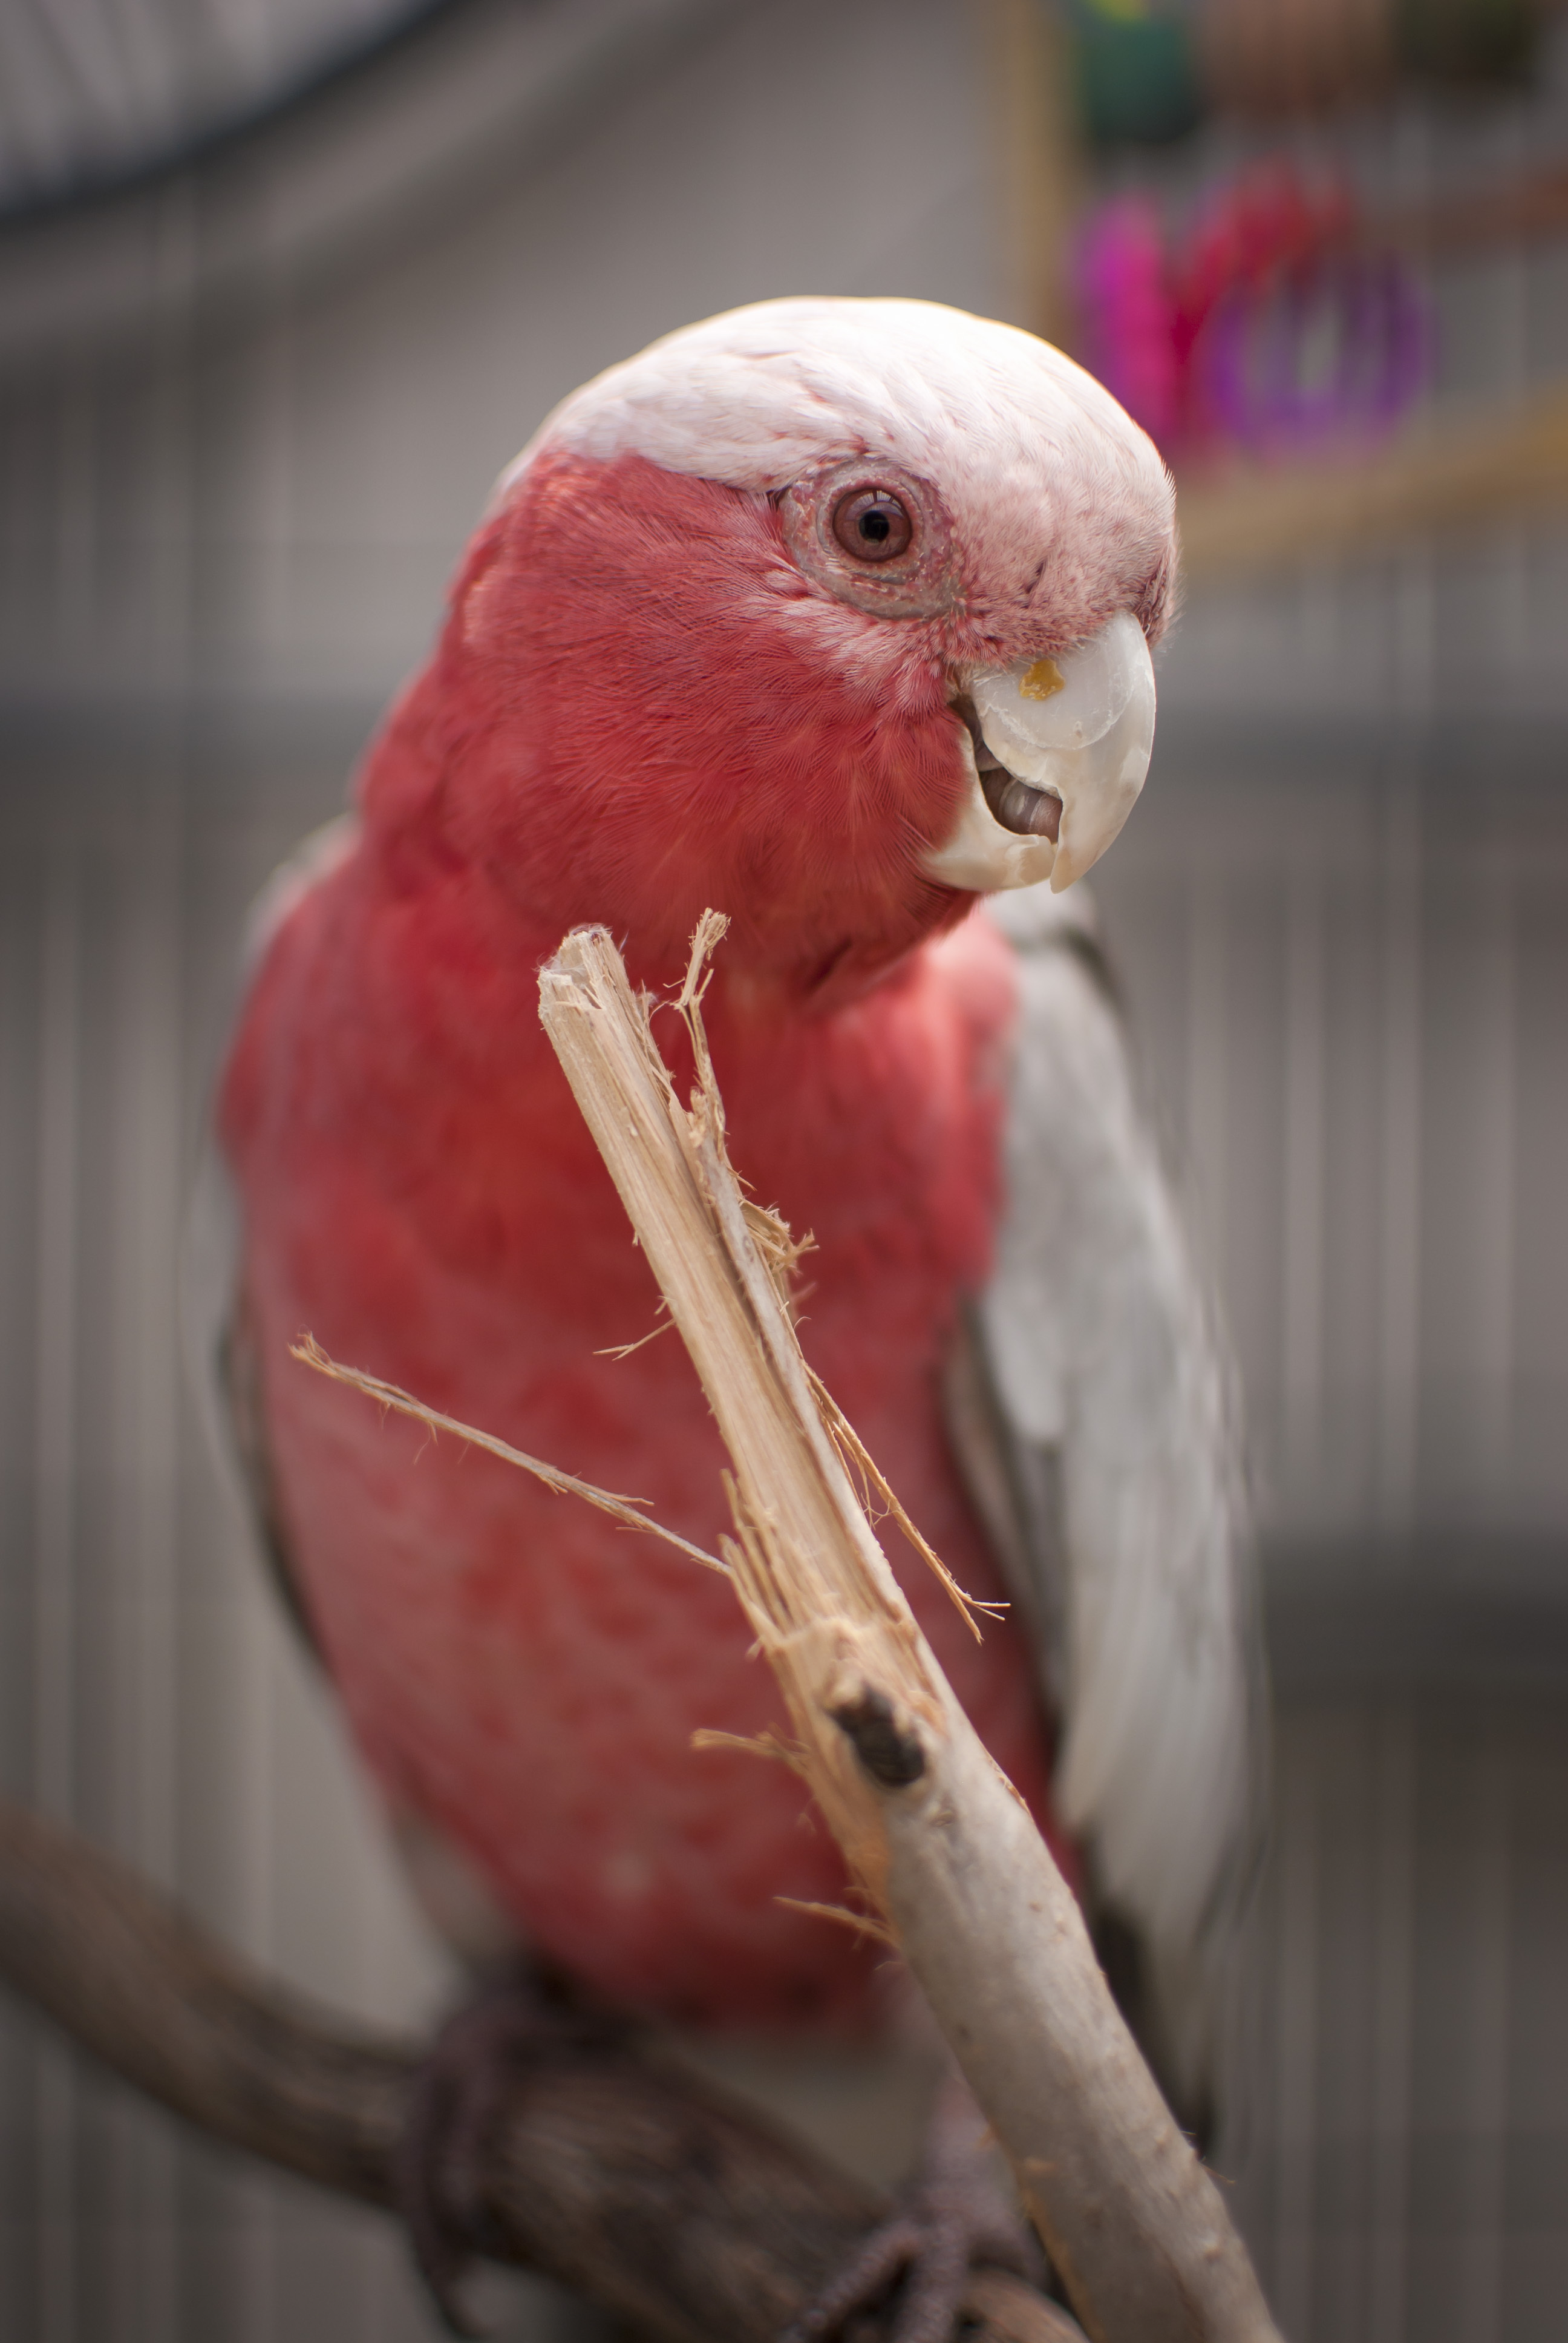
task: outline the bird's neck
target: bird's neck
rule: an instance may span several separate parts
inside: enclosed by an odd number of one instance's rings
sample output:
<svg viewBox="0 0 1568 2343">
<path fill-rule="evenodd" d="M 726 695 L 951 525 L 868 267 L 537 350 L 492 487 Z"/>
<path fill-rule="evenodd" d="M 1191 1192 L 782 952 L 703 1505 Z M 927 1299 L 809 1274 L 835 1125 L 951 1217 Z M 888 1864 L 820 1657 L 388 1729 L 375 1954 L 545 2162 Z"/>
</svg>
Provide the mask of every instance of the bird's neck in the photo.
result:
<svg viewBox="0 0 1568 2343">
<path fill-rule="evenodd" d="M 966 787 L 962 729 L 951 708 L 943 645 L 921 625 L 890 627 L 810 588 L 789 558 L 770 501 L 628 458 L 608 464 L 541 458 L 470 544 L 434 658 L 394 712 L 367 764 L 362 795 L 367 828 L 390 851 L 468 865 L 516 910 L 518 949 L 537 956 L 576 923 L 601 921 L 624 941 L 638 975 L 661 981 L 682 968 L 695 921 L 710 907 L 730 919 L 724 965 L 762 994 L 827 1002 L 862 990 L 962 915 L 970 900 L 923 874 L 926 851 L 949 830 Z"/>
<path fill-rule="evenodd" d="M 519 753 L 504 820 L 475 820 L 473 800 L 496 804 L 495 772 L 506 749 L 455 729 L 436 665 L 405 695 L 367 758 L 359 791 L 367 843 L 388 888 L 404 898 L 465 903 L 464 918 L 495 962 L 531 973 L 574 925 L 604 924 L 618 938 L 634 981 L 657 989 L 680 980 L 700 914 L 717 909 L 731 922 L 720 962 L 721 990 L 742 1022 L 835 1011 L 890 978 L 923 944 L 952 929 L 974 899 L 932 882 L 893 858 L 822 850 L 826 829 L 806 789 L 798 833 L 751 857 L 723 819 L 706 820 L 706 776 L 693 776 L 690 803 L 628 809 L 611 840 L 571 834 L 577 808 Z"/>
</svg>

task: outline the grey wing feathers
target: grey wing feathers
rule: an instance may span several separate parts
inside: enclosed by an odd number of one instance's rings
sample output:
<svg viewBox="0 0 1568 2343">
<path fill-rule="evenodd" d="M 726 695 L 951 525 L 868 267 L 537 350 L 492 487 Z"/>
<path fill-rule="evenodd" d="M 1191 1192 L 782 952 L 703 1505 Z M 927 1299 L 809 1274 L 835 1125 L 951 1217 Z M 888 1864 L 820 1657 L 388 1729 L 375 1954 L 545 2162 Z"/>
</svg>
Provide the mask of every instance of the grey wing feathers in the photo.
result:
<svg viewBox="0 0 1568 2343">
<path fill-rule="evenodd" d="M 1090 906 L 1033 889 L 990 907 L 1017 949 L 1021 999 L 1004 1141 L 1006 1199 L 992 1277 L 973 1314 L 967 1356 L 949 1380 L 957 1445 L 1039 1647 L 1060 1735 L 1055 1779 L 1058 1812 L 1085 1847 L 1106 1962 L 1179 2112 L 1198 2122 L 1210 2097 L 1227 1926 L 1259 1842 L 1264 1704 L 1230 1375 L 1155 1151 L 1137 1108 L 1121 1019 L 1100 960 Z"/>
</svg>

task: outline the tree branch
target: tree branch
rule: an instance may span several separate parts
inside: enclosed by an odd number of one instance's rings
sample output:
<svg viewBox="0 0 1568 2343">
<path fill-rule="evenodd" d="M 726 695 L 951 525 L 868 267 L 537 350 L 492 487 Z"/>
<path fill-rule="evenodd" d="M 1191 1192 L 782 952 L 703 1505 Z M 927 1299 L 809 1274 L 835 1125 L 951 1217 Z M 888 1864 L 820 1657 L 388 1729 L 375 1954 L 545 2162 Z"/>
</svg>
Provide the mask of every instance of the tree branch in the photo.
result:
<svg viewBox="0 0 1568 2343">
<path fill-rule="evenodd" d="M 790 1232 L 744 1199 L 724 1148 L 724 1114 L 701 1023 L 704 964 L 728 923 L 709 911 L 699 924 L 682 997 L 699 1080 L 684 1109 L 608 930 L 576 929 L 540 973 L 540 1016 L 694 1363 L 735 1469 L 729 1491 L 737 1536 L 722 1544 L 740 1606 L 779 1684 L 799 1742 L 799 1762 L 857 1880 L 893 1933 L 1012 2168 L 1021 2195 L 1083 2323 L 1101 2343 L 1280 2343 L 1259 2285 L 1213 2182 L 1178 2129 L 1111 1997 L 1076 1903 L 1050 1851 L 954 1696 L 875 1536 L 848 1469 L 870 1463 L 808 1373 L 788 1306 Z M 921 1553 L 973 1624 L 972 1609 L 924 1544 Z"/>
<path fill-rule="evenodd" d="M 480 2186 L 495 2230 L 494 2258 L 553 2277 L 662 2343 L 775 2343 L 884 2208 L 877 2197 L 652 2046 L 624 2043 L 548 2051 L 517 2084 Z M 118 1863 L 65 1830 L 0 1800 L 0 1978 L 121 2077 L 209 2136 L 337 2193 L 382 2207 L 391 2205 L 393 2161 L 418 2049 L 357 2028 L 258 1976 Z M 971 2282 L 972 2343 L 1083 2343 L 1073 2324 L 1016 2278 L 985 2270 Z"/>
</svg>

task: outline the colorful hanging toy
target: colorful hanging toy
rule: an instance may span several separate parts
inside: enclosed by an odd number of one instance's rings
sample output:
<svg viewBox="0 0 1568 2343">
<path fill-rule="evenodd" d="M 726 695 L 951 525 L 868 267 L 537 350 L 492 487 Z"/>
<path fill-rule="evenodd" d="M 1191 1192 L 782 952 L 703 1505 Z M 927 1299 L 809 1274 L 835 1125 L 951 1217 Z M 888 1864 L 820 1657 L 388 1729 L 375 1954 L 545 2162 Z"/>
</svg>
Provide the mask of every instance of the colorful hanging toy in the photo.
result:
<svg viewBox="0 0 1568 2343">
<path fill-rule="evenodd" d="M 1255 168 L 1215 193 L 1186 231 L 1169 241 L 1155 205 L 1138 196 L 1116 198 L 1093 216 L 1079 244 L 1075 274 L 1088 364 L 1168 453 L 1216 454 L 1231 446 L 1262 454 L 1383 433 L 1410 407 L 1429 377 L 1432 338 L 1426 303 L 1406 264 L 1368 238 L 1350 192 L 1339 184 L 1310 184 L 1286 165 Z"/>
</svg>

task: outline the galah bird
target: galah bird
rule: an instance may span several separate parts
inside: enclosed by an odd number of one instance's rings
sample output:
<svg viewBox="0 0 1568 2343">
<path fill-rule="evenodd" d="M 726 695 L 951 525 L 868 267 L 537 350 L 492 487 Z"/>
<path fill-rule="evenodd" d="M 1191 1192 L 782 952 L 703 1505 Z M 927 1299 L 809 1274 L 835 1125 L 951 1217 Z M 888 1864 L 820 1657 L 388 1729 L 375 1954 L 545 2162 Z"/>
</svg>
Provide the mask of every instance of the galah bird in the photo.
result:
<svg viewBox="0 0 1568 2343">
<path fill-rule="evenodd" d="M 1090 376 L 1029 334 L 918 301 L 795 299 L 754 306 L 668 337 L 567 398 L 504 476 L 461 564 L 435 655 L 395 706 L 363 764 L 354 812 L 276 890 L 220 1091 L 219 1133 L 242 1222 L 226 1355 L 230 1400 L 273 1547 L 430 1910 L 471 1951 L 511 1938 L 605 2006 L 696 2026 L 785 2036 L 870 2027 L 889 1998 L 878 1955 L 800 1906 L 842 1899 L 840 1858 L 788 1768 L 691 1745 L 699 1727 L 756 1737 L 782 1715 L 724 1582 L 480 1453 L 427 1437 L 290 1360 L 305 1328 L 332 1353 L 592 1482 L 638 1494 L 661 1522 L 710 1550 L 726 1520 L 719 1441 L 694 1375 L 669 1339 L 621 1353 L 656 1324 L 656 1289 L 537 1020 L 537 970 L 574 923 L 604 922 L 643 986 L 674 983 L 706 906 L 729 916 L 706 1014 L 736 1165 L 815 1244 L 801 1329 L 807 1353 L 929 1540 L 975 1597 L 1013 1605 L 977 1645 L 928 1574 L 894 1558 L 954 1689 L 1074 1876 L 1131 2016 L 1180 2116 L 1199 2121 L 1212 2071 L 1214 1937 L 1249 1835 L 1255 1777 L 1246 1565 L 1223 1373 L 1171 1201 L 1133 1101 L 1124 1038 L 1088 914 L 1061 896 L 1115 836 L 1142 783 L 1153 731 L 1152 662 L 1177 568 L 1171 484 L 1151 444 Z"/>
</svg>

